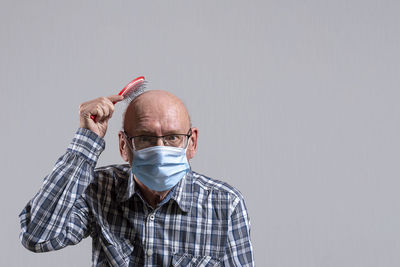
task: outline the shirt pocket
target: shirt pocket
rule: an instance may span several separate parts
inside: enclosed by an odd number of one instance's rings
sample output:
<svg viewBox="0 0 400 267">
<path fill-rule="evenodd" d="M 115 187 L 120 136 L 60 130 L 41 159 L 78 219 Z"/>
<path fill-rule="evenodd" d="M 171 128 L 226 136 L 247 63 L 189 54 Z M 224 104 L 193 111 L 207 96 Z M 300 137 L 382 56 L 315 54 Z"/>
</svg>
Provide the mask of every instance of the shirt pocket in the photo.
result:
<svg viewBox="0 0 400 267">
<path fill-rule="evenodd" d="M 220 266 L 220 262 L 219 260 L 207 255 L 208 256 L 194 256 L 187 253 L 183 253 L 185 254 L 174 254 L 172 258 L 171 265 L 172 267 L 179 266 L 199 267 L 203 267 Z"/>
</svg>

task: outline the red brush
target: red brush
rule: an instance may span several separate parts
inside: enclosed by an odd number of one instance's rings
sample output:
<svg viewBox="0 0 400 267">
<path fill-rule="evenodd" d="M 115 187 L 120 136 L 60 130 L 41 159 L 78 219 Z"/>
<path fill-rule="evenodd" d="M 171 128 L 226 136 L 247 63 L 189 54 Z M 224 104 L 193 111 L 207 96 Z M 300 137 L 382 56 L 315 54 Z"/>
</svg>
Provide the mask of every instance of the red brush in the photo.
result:
<svg viewBox="0 0 400 267">
<path fill-rule="evenodd" d="M 118 94 L 124 97 L 123 101 L 129 102 L 136 98 L 136 97 L 144 92 L 146 82 L 144 76 L 141 76 L 136 78 L 126 85 Z M 96 116 L 91 115 L 90 118 L 94 120 Z M 115 102 L 112 103 L 115 104 Z"/>
</svg>

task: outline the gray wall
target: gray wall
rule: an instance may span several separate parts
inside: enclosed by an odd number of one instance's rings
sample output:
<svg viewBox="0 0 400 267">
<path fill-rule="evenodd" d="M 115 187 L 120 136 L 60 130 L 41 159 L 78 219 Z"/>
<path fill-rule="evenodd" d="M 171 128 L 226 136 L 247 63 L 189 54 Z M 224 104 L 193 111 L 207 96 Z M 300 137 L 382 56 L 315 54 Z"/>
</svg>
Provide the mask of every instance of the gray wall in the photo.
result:
<svg viewBox="0 0 400 267">
<path fill-rule="evenodd" d="M 224 180 L 238 188 L 245 196 L 252 222 L 252 237 L 257 265 L 282 267 L 345 266 L 400 266 L 399 166 L 400 136 L 399 118 L 400 44 L 400 5 L 398 1 L 345 0 L 320 1 L 23 1 L 1 0 L 0 21 L 1 155 L 2 185 L 0 191 L 1 218 L 0 266 L 89 266 L 91 261 L 91 243 L 89 239 L 74 247 L 46 254 L 33 254 L 20 246 L 18 213 L 40 187 L 43 178 L 66 148 L 78 126 L 78 107 L 81 102 L 100 96 L 116 93 L 133 77 L 143 74 L 150 82 L 148 88 L 169 90 L 184 100 L 190 110 L 194 125 L 200 128 L 199 150 L 192 164 L 196 171 Z M 98 165 L 122 162 L 117 147 L 117 132 L 120 128 L 122 109 L 118 107 L 106 137 L 107 146 Z"/>
</svg>

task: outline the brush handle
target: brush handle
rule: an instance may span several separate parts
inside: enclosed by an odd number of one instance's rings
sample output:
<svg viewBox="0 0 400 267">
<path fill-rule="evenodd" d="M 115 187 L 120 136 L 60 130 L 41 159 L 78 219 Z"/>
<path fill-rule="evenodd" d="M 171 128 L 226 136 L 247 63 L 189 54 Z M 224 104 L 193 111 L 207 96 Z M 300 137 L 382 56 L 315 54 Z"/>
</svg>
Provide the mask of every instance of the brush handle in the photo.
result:
<svg viewBox="0 0 400 267">
<path fill-rule="evenodd" d="M 118 94 L 119 95 L 123 95 L 125 100 L 125 96 L 130 94 L 136 90 L 137 88 L 138 90 L 138 86 L 142 85 L 144 80 L 145 80 L 144 76 L 141 76 L 136 78 L 126 85 Z M 95 120 L 95 116 L 93 115 L 92 115 L 89 117 L 93 120 Z M 114 105 L 117 102 L 113 102 Z"/>
</svg>

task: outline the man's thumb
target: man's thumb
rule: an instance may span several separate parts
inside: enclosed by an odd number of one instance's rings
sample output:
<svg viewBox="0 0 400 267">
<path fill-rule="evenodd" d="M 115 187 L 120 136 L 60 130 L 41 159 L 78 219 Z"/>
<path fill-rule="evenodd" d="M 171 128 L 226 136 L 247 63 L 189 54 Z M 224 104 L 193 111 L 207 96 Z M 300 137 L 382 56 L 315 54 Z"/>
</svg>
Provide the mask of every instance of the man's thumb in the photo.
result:
<svg viewBox="0 0 400 267">
<path fill-rule="evenodd" d="M 120 95 L 113 95 L 106 97 L 114 104 L 118 103 L 119 102 L 124 99 L 124 97 Z"/>
</svg>

